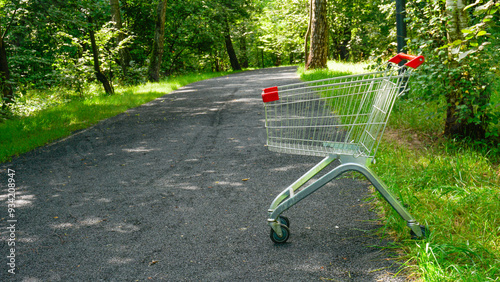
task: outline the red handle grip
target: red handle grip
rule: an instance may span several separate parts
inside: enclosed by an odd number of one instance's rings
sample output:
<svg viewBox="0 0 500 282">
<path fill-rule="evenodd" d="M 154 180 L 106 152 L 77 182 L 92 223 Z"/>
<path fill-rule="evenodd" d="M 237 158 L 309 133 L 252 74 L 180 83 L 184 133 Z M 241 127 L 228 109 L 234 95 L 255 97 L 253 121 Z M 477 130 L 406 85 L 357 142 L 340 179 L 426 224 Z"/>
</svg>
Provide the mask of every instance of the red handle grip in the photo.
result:
<svg viewBox="0 0 500 282">
<path fill-rule="evenodd" d="M 415 69 L 422 64 L 425 60 L 426 59 L 422 56 L 416 56 L 403 53 L 399 53 L 394 57 L 389 60 L 389 62 L 391 62 L 397 64 L 403 60 L 408 60 L 408 62 L 404 65 L 410 67 L 411 67 Z"/>
<path fill-rule="evenodd" d="M 264 89 L 263 88 L 262 97 L 264 103 L 265 103 L 279 100 L 278 87 L 276 86 L 272 87 L 271 87 Z"/>
</svg>

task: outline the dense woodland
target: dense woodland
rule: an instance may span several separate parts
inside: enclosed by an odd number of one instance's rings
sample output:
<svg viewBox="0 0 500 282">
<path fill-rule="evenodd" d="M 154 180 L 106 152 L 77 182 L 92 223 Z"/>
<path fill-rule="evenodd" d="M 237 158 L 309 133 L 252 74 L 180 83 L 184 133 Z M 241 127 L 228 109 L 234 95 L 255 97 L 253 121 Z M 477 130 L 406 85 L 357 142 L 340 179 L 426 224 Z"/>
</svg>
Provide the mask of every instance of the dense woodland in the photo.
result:
<svg viewBox="0 0 500 282">
<path fill-rule="evenodd" d="M 2 109 L 4 113 L 21 98 L 31 92 L 50 89 L 85 97 L 93 85 L 100 85 L 106 94 L 112 95 L 115 87 L 160 80 L 180 73 L 233 70 L 305 63 L 312 68 L 326 67 L 326 59 L 350 61 L 382 60 L 396 53 L 396 15 L 395 2 L 391 0 L 364 1 L 360 0 L 168 0 L 50 0 L 0 0 L 0 86 L 2 90 Z M 466 136 L 481 139 L 499 133 L 488 129 L 500 121 L 499 107 L 492 98 L 498 89 L 500 47 L 499 1 L 473 0 L 407 0 L 404 17 L 407 28 L 407 53 L 426 55 L 427 61 L 414 85 L 423 99 L 445 99 L 446 123 L 445 134 Z"/>
</svg>

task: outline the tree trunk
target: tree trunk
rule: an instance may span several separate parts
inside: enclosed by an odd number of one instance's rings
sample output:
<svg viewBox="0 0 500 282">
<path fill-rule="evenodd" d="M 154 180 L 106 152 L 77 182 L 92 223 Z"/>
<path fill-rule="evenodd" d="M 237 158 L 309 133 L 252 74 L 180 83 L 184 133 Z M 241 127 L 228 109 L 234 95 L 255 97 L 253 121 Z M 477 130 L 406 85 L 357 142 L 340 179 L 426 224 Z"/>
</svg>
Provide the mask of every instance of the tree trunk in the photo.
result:
<svg viewBox="0 0 500 282">
<path fill-rule="evenodd" d="M 119 55 L 120 57 L 119 62 L 125 77 L 127 74 L 127 70 L 130 64 L 131 58 L 128 48 L 124 46 L 120 47 L 120 43 L 125 39 L 125 35 L 122 31 L 122 22 L 119 3 L 119 0 L 109 0 L 111 8 L 112 20 L 115 24 L 115 27 L 118 31 L 117 41 L 117 45 L 119 49 Z"/>
<path fill-rule="evenodd" d="M 248 68 L 248 60 L 246 44 L 246 36 L 244 35 L 243 34 L 240 38 L 240 49 L 241 63 L 241 67 L 246 68 Z"/>
<path fill-rule="evenodd" d="M 349 54 L 348 45 L 351 39 L 352 33 L 352 32 L 349 26 L 344 32 L 344 38 L 339 47 L 340 57 L 341 60 L 346 61 L 349 59 Z"/>
<path fill-rule="evenodd" d="M 265 65 L 264 62 L 264 51 L 265 50 L 261 49 L 261 57 L 262 67 L 263 69 Z"/>
<path fill-rule="evenodd" d="M 311 42 L 309 56 L 308 61 L 306 65 L 306 69 L 325 68 L 327 67 L 328 49 L 328 35 L 327 10 L 327 0 L 313 0 L 313 2 L 311 14 L 312 14 L 311 20 Z"/>
<path fill-rule="evenodd" d="M 240 64 L 239 63 L 235 52 L 233 46 L 230 34 L 230 31 L 228 22 L 226 20 L 225 40 L 226 49 L 229 56 L 231 66 L 233 70 L 234 71 L 241 70 Z"/>
<path fill-rule="evenodd" d="M 460 86 L 460 81 L 469 81 L 469 73 L 458 71 L 463 67 L 460 62 L 456 60 L 456 51 L 453 51 L 453 47 L 448 48 L 448 57 L 451 70 L 457 70 L 450 75 L 450 90 L 446 94 L 447 106 L 444 135 L 451 137 L 457 136 L 464 137 L 471 137 L 475 139 L 482 139 L 485 137 L 486 127 L 470 122 L 474 116 L 474 111 L 472 101 L 467 101 L 470 99 L 464 88 Z M 448 18 L 447 28 L 448 32 L 447 35 L 448 43 L 464 39 L 461 30 L 466 29 L 469 24 L 469 19 L 467 13 L 464 9 L 467 3 L 462 0 L 446 0 L 446 14 Z"/>
<path fill-rule="evenodd" d="M 308 27 L 305 35 L 304 46 L 304 62 L 307 67 L 308 63 L 308 56 L 309 52 L 308 48 L 308 44 L 310 37 L 311 32 L 312 16 L 312 6 L 313 0 L 309 0 L 309 18 Z"/>
<path fill-rule="evenodd" d="M 96 44 L 94 31 L 92 26 L 90 26 L 89 35 L 91 40 L 91 44 L 93 56 L 94 65 L 94 69 L 96 77 L 102 84 L 105 90 L 106 94 L 110 95 L 114 94 L 114 90 L 113 88 L 106 77 L 101 71 L 100 69 L 99 54 L 98 48 Z M 89 17 L 89 22 L 92 23 L 92 21 Z"/>
<path fill-rule="evenodd" d="M 14 99 L 13 94 L 13 90 L 9 82 L 10 77 L 10 73 L 8 65 L 6 50 L 3 35 L 3 30 L 0 25 L 0 87 L 2 95 L 3 103 L 3 108 L 12 103 Z"/>
<path fill-rule="evenodd" d="M 158 4 L 157 11 L 157 15 L 154 40 L 152 52 L 148 74 L 150 81 L 158 82 L 160 78 L 159 76 L 162 60 L 164 48 L 164 40 L 165 26 L 166 14 L 167 0 L 160 0 Z"/>
</svg>

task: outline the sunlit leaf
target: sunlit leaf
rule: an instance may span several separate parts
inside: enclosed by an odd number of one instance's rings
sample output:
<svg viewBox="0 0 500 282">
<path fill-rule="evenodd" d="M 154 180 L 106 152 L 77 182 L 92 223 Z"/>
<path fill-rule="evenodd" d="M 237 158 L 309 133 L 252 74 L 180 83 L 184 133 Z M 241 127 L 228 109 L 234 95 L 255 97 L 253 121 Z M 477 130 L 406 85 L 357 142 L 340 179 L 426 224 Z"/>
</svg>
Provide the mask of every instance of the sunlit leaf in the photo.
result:
<svg viewBox="0 0 500 282">
<path fill-rule="evenodd" d="M 483 36 L 487 34 L 487 32 L 483 30 L 484 31 L 480 31 L 477 35 L 479 38 L 479 36 Z"/>
<path fill-rule="evenodd" d="M 478 51 L 477 49 L 472 49 L 464 52 L 460 52 L 458 57 L 458 61 L 460 61 L 467 57 L 469 55 L 474 53 Z"/>
<path fill-rule="evenodd" d="M 470 8 L 475 6 L 479 4 L 481 1 L 482 0 L 476 0 L 476 2 L 465 7 L 464 10 L 470 9 Z"/>
</svg>

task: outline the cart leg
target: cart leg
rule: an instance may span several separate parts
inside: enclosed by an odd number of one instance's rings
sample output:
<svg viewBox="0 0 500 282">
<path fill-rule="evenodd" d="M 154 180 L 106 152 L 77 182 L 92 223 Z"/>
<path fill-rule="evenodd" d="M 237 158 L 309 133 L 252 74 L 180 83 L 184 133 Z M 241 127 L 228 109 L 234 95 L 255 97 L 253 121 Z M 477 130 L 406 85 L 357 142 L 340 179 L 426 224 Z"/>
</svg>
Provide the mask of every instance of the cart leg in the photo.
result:
<svg viewBox="0 0 500 282">
<path fill-rule="evenodd" d="M 293 206 L 328 183 L 342 174 L 347 171 L 355 169 L 349 166 L 349 164 L 342 164 L 336 167 L 325 175 L 308 186 L 296 193 L 291 197 L 286 198 L 273 209 L 269 209 L 269 214 L 268 221 L 274 230 L 273 226 L 278 227 L 275 225 L 279 224 L 278 219 L 279 215 Z"/>
<path fill-rule="evenodd" d="M 423 228 L 403 206 L 389 190 L 385 183 L 372 171 L 366 167 L 361 167 L 356 170 L 363 174 L 373 185 L 382 196 L 403 219 L 407 222 L 407 226 L 410 228 L 417 238 L 421 238 L 425 237 L 424 230 Z"/>
<path fill-rule="evenodd" d="M 290 233 L 288 229 L 289 222 L 286 218 L 286 222 L 282 222 L 280 215 L 284 210 L 276 212 L 276 208 L 282 205 L 283 201 L 287 199 L 292 200 L 287 208 L 291 207 L 296 202 L 293 200 L 296 196 L 295 191 L 304 185 L 304 184 L 321 171 L 339 157 L 335 155 L 329 155 L 284 190 L 275 198 L 268 210 L 269 214 L 268 223 L 271 227 L 271 239 L 276 243 L 283 243 L 287 240 Z"/>
<path fill-rule="evenodd" d="M 423 228 L 401 204 L 387 188 L 387 186 L 377 177 L 375 173 L 366 166 L 367 159 L 365 158 L 341 157 L 340 160 L 342 164 L 336 167 L 316 181 L 293 195 L 291 194 L 281 198 L 278 203 L 277 199 L 289 190 L 284 191 L 274 201 L 269 212 L 268 222 L 274 232 L 281 237 L 283 224 L 279 222 L 279 215 L 334 179 L 346 172 L 351 171 L 357 171 L 364 175 L 374 186 L 384 198 L 407 223 L 416 238 L 422 238 L 426 235 Z"/>
<path fill-rule="evenodd" d="M 426 236 L 425 227 L 420 225 L 406 209 L 402 205 L 396 198 L 388 189 L 387 185 L 366 165 L 367 161 L 362 158 L 358 159 L 348 156 L 344 157 L 340 157 L 340 161 L 346 165 L 346 169 L 357 171 L 364 175 L 373 185 L 382 196 L 400 216 L 402 218 L 407 222 L 407 226 L 411 229 L 413 238 L 423 238 Z"/>
<path fill-rule="evenodd" d="M 285 199 L 289 198 L 294 197 L 295 191 L 301 187 L 308 181 L 327 166 L 339 157 L 335 156 L 328 156 L 307 172 L 303 175 L 297 180 L 280 193 L 274 200 L 269 208 L 268 212 L 272 213 L 276 207 L 282 203 Z"/>
</svg>

